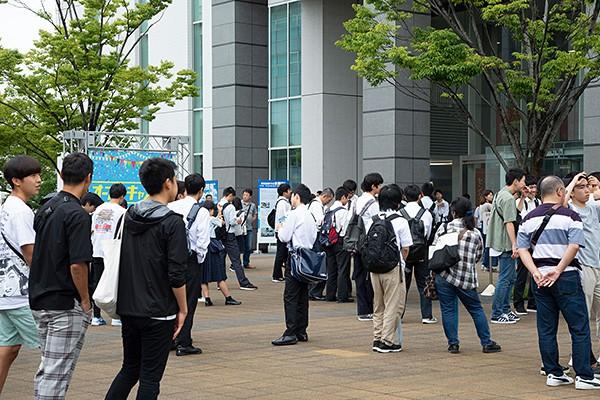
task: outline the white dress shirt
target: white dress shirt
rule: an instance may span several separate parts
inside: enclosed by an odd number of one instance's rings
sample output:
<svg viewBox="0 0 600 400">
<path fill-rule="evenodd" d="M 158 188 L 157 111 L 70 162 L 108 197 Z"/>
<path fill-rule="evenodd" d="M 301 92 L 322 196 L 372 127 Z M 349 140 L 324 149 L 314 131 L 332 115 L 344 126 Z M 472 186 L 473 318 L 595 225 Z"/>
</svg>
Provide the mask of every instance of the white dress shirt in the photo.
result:
<svg viewBox="0 0 600 400">
<path fill-rule="evenodd" d="M 312 248 L 316 239 L 317 233 L 317 228 L 312 215 L 305 204 L 301 204 L 289 212 L 286 219 L 281 226 L 278 232 L 279 240 L 283 242 L 291 243 L 294 249 L 301 248 Z"/>
<path fill-rule="evenodd" d="M 188 232 L 189 237 L 190 249 L 197 254 L 198 263 L 204 262 L 210 240 L 210 215 L 207 209 L 202 206 L 199 210 L 197 215 Z M 193 206 L 197 202 L 192 196 L 186 196 L 185 198 L 169 203 L 168 206 L 171 210 L 181 215 L 183 219 L 184 223 L 187 229 L 188 223 L 187 218 Z"/>
<path fill-rule="evenodd" d="M 378 202 L 372 194 L 366 192 L 361 195 L 356 202 L 356 214 L 361 214 L 361 213 L 365 207 L 371 200 L 375 199 L 375 202 L 369 205 L 369 207 L 365 211 L 362 217 L 365 228 L 365 232 L 368 231 L 372 223 L 372 217 L 380 213 L 380 211 Z"/>
<path fill-rule="evenodd" d="M 291 205 L 288 199 L 283 196 L 279 196 L 276 201 L 276 206 L 275 223 L 276 227 L 275 231 L 278 231 L 277 225 L 283 223 L 291 209 Z"/>
<path fill-rule="evenodd" d="M 238 222 L 237 212 L 234 205 L 230 203 L 224 198 L 222 198 L 219 203 L 222 207 L 223 218 L 225 223 L 225 227 L 228 233 L 235 233 L 236 225 L 239 225 Z"/>
<path fill-rule="evenodd" d="M 425 237 L 427 238 L 430 236 L 433 223 L 433 218 L 430 212 L 425 209 L 425 211 L 421 219 L 423 222 L 425 230 Z M 408 202 L 404 208 L 406 212 L 411 218 L 415 218 L 416 216 L 423 207 L 417 202 Z"/>
<path fill-rule="evenodd" d="M 308 208 L 309 210 L 313 216 L 318 229 L 322 226 L 325 211 L 324 210 L 324 206 L 321 201 L 322 200 L 318 197 L 317 197 L 309 203 L 309 207 Z"/>
<path fill-rule="evenodd" d="M 439 223 L 447 219 L 449 215 L 449 203 L 445 200 L 440 201 L 442 202 L 435 202 L 435 207 L 433 212 L 435 217 L 435 223 Z"/>
<path fill-rule="evenodd" d="M 335 201 L 331 207 L 330 207 L 329 211 L 335 211 L 333 218 L 333 222 L 335 226 L 336 231 L 338 232 L 339 236 L 343 237 L 344 236 L 340 233 L 344 230 L 347 223 L 347 219 L 350 214 L 347 208 L 339 201 Z"/>
<path fill-rule="evenodd" d="M 359 197 L 355 194 L 354 194 L 352 198 L 351 198 L 346 206 L 347 210 L 348 208 L 348 213 L 346 217 L 346 222 L 341 232 L 340 231 L 340 236 L 344 237 L 345 235 L 350 221 L 355 214 L 356 212 L 356 204 Z"/>
</svg>

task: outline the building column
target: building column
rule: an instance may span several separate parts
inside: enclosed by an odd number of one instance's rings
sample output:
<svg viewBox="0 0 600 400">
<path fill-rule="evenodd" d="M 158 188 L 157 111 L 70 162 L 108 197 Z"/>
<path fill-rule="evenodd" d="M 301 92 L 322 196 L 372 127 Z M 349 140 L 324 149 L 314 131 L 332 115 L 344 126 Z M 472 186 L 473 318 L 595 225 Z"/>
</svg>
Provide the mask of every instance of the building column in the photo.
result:
<svg viewBox="0 0 600 400">
<path fill-rule="evenodd" d="M 597 153 L 600 151 L 600 135 L 598 132 L 600 125 L 600 85 L 597 84 L 588 86 L 583 97 L 583 125 L 581 129 L 583 130 L 583 148 L 584 170 L 590 172 L 600 171 L 600 158 Z"/>
<path fill-rule="evenodd" d="M 240 192 L 246 187 L 256 187 L 257 179 L 268 179 L 267 79 L 268 75 L 268 63 L 267 46 L 268 40 L 267 23 L 268 17 L 267 0 L 212 0 L 212 148 L 205 151 L 212 151 L 212 164 L 213 178 L 219 180 L 220 189 L 230 185 Z"/>
<path fill-rule="evenodd" d="M 302 150 L 301 161 L 302 181 L 314 191 L 330 186 L 335 190 L 346 178 L 358 179 L 359 172 L 359 144 L 361 132 L 362 82 L 350 68 L 354 60 L 354 55 L 336 46 L 335 43 L 345 31 L 342 23 L 355 15 L 351 5 L 356 2 L 352 0 L 301 0 L 302 29 L 302 72 L 302 120 L 301 124 L 302 138 Z"/>
<path fill-rule="evenodd" d="M 365 80 L 363 88 L 363 173 L 377 172 L 381 173 L 386 183 L 396 183 L 402 186 L 413 184 L 420 185 L 430 179 L 430 110 L 429 103 L 416 99 L 399 91 L 392 85 L 385 83 L 377 87 L 372 87 Z M 399 70 L 397 80 L 402 84 L 412 89 L 416 85 L 427 90 L 430 85 L 426 82 L 415 82 L 409 79 L 406 70 Z M 419 15 L 414 17 L 408 24 L 416 24 L 420 26 L 428 26 L 430 21 L 429 16 Z"/>
</svg>

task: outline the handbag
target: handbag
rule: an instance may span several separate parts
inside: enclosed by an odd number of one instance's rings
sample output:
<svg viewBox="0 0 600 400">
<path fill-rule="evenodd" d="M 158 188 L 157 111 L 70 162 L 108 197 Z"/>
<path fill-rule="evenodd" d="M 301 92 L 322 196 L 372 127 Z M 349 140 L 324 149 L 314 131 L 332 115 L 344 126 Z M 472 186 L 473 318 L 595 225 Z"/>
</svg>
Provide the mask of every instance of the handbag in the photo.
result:
<svg viewBox="0 0 600 400">
<path fill-rule="evenodd" d="M 435 275 L 434 273 L 430 273 L 428 277 L 426 279 L 424 290 L 424 295 L 427 299 L 432 300 L 439 300 L 439 299 L 435 283 Z"/>
<path fill-rule="evenodd" d="M 301 248 L 290 250 L 289 260 L 290 258 L 290 272 L 292 277 L 301 282 L 308 283 L 315 283 L 327 280 L 326 256 L 325 252 L 315 251 L 313 249 Z"/>
<path fill-rule="evenodd" d="M 96 289 L 92 296 L 95 304 L 109 315 L 112 319 L 119 319 L 117 312 L 117 303 L 119 283 L 120 258 L 121 252 L 122 237 L 124 226 L 124 216 L 122 216 L 118 223 L 118 227 L 113 239 L 107 239 L 102 242 L 102 246 L 104 255 L 104 269 Z"/>
</svg>

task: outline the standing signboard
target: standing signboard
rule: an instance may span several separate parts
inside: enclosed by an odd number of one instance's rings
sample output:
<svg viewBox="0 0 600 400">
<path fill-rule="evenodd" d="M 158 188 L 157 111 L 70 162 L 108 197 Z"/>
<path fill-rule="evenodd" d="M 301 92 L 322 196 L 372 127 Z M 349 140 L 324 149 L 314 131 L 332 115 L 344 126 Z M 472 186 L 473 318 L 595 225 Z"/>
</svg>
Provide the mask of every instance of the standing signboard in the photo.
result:
<svg viewBox="0 0 600 400">
<path fill-rule="evenodd" d="M 218 194 L 219 189 L 218 180 L 206 180 L 205 183 L 204 196 L 208 195 L 206 194 L 211 194 L 215 203 L 219 201 L 219 192 Z"/>
<path fill-rule="evenodd" d="M 109 201 L 109 190 L 112 185 L 116 183 L 121 183 L 125 185 L 127 192 L 125 199 L 129 204 L 134 204 L 141 201 L 148 196 L 139 179 L 139 170 L 143 162 L 148 158 L 159 157 L 174 161 L 176 157 L 176 152 L 135 150 L 99 149 L 95 149 L 89 148 L 88 155 L 94 163 L 94 168 L 93 179 L 89 191 L 95 193 L 105 201 Z"/>
<path fill-rule="evenodd" d="M 275 231 L 268 225 L 267 218 L 272 209 L 274 208 L 278 197 L 277 190 L 278 186 L 282 184 L 287 184 L 288 180 L 258 180 L 258 218 L 257 227 L 258 233 L 257 240 L 257 244 L 276 244 Z"/>
</svg>

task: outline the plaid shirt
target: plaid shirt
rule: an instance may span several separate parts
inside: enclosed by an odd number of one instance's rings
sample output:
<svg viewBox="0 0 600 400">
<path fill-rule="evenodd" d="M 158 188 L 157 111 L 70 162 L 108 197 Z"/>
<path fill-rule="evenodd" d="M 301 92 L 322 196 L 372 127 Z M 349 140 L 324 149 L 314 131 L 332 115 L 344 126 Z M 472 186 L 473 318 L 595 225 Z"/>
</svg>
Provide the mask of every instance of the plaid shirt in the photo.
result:
<svg viewBox="0 0 600 400">
<path fill-rule="evenodd" d="M 470 231 L 466 230 L 458 244 L 459 263 L 448 271 L 441 272 L 440 275 L 449 283 L 461 289 L 470 290 L 478 287 L 476 264 L 481 258 L 483 250 L 481 234 L 476 230 Z M 447 232 L 463 231 L 464 227 L 462 219 L 455 219 L 447 224 Z M 438 237 L 444 233 L 443 225 L 436 233 L 434 243 L 437 242 Z"/>
</svg>

